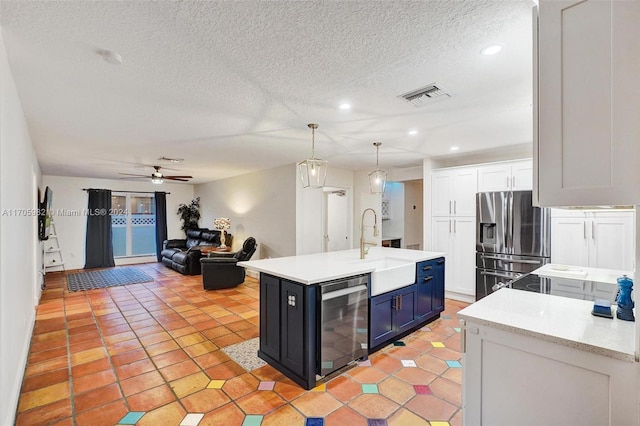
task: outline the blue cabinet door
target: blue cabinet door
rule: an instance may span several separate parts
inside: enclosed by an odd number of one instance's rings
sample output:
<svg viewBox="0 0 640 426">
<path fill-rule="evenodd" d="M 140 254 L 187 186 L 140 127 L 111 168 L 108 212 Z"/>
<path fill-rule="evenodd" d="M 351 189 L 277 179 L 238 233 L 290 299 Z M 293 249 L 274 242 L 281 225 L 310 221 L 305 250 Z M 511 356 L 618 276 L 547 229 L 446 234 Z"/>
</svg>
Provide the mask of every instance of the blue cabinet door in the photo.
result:
<svg viewBox="0 0 640 426">
<path fill-rule="evenodd" d="M 413 327 L 416 323 L 416 285 L 412 285 L 400 289 L 395 292 L 397 296 L 395 322 L 397 333 L 397 335 Z"/>
<path fill-rule="evenodd" d="M 387 341 L 397 334 L 394 328 L 395 308 L 395 292 L 370 297 L 369 322 L 369 347 L 372 348 Z"/>
<path fill-rule="evenodd" d="M 305 335 L 304 328 L 305 322 L 304 307 L 304 294 L 302 286 L 285 280 L 281 280 L 281 297 L 280 301 L 281 311 L 281 353 L 280 362 L 286 367 L 299 376 L 304 377 L 306 372 L 305 369 L 305 350 L 304 339 Z"/>
<path fill-rule="evenodd" d="M 433 301 L 434 279 L 436 264 L 433 260 L 424 261 L 417 264 L 416 295 L 416 314 L 418 322 L 428 319 L 433 313 Z"/>
<path fill-rule="evenodd" d="M 433 282 L 433 300 L 432 305 L 434 313 L 437 314 L 444 311 L 445 279 L 445 258 L 439 258 L 435 260 L 435 270 Z"/>
<path fill-rule="evenodd" d="M 263 273 L 260 278 L 260 350 L 264 353 L 276 360 L 280 359 L 280 283 L 280 279 Z"/>
</svg>

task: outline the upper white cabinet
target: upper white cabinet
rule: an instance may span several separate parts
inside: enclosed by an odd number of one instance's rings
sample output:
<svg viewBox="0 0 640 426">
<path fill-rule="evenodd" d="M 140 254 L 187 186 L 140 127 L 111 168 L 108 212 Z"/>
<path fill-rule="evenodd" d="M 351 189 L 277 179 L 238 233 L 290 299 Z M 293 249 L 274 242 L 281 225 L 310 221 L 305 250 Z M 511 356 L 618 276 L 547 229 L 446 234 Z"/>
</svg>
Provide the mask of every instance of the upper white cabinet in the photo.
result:
<svg viewBox="0 0 640 426">
<path fill-rule="evenodd" d="M 432 182 L 432 216 L 475 216 L 475 195 L 477 191 L 477 167 L 465 167 L 459 168 L 437 170 L 432 173 L 431 184 Z"/>
<path fill-rule="evenodd" d="M 534 125 L 534 140 L 535 176 L 539 206 L 636 205 L 640 202 L 640 1 L 598 0 L 540 0 L 536 36 L 534 40 L 534 70 Z"/>
<path fill-rule="evenodd" d="M 533 179 L 533 166 L 532 159 L 514 162 L 493 164 L 493 165 L 482 166 L 478 168 L 478 192 L 505 191 L 514 190 L 531 190 Z"/>
<path fill-rule="evenodd" d="M 551 235 L 551 259 L 552 263 L 598 268 L 621 270 L 634 270 L 634 211 L 600 211 L 596 212 L 566 211 L 555 209 L 552 212 Z"/>
</svg>

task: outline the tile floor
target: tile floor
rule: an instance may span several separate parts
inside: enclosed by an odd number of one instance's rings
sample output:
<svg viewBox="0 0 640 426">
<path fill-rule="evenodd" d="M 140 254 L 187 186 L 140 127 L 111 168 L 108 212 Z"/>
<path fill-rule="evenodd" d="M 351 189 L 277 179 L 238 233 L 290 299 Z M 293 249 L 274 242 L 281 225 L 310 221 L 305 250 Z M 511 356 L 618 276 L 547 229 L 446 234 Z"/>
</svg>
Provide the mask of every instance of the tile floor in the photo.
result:
<svg viewBox="0 0 640 426">
<path fill-rule="evenodd" d="M 372 355 L 368 361 L 311 391 L 304 391 L 269 365 L 247 372 L 219 349 L 258 336 L 259 294 L 257 281 L 251 278 L 235 289 L 206 292 L 202 289 L 201 276 L 185 277 L 157 263 L 138 266 L 154 278 L 154 282 L 70 293 L 61 274 L 49 274 L 39 307 L 16 418 L 16 425 L 200 425 L 251 426 L 266 425 L 431 426 L 461 425 L 461 391 L 460 338 L 456 312 L 466 305 L 449 299 L 442 317 L 420 330 Z"/>
</svg>

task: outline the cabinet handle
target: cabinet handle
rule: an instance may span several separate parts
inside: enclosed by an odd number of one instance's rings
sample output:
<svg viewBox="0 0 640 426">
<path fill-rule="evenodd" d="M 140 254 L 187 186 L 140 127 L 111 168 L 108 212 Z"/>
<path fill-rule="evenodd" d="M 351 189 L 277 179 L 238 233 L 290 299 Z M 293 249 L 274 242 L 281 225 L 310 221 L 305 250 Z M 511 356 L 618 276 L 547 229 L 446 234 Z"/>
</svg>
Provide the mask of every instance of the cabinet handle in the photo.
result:
<svg viewBox="0 0 640 426">
<path fill-rule="evenodd" d="M 441 264 L 445 263 L 445 260 L 439 260 L 438 259 L 437 264 Z"/>
<path fill-rule="evenodd" d="M 449 214 L 453 213 L 452 212 L 451 200 L 449 200 Z"/>
<path fill-rule="evenodd" d="M 423 282 L 427 282 L 433 279 L 433 276 L 427 276 L 429 277 L 424 277 L 423 280 Z"/>
<path fill-rule="evenodd" d="M 591 224 L 591 235 L 593 240 L 595 240 L 595 222 L 592 221 Z"/>
<path fill-rule="evenodd" d="M 456 204 L 457 206 L 457 202 L 455 199 L 453 202 L 454 212 L 454 214 L 457 214 L 457 209 Z"/>
<path fill-rule="evenodd" d="M 402 295 L 398 295 L 399 305 L 399 310 L 403 309 L 402 308 L 402 303 L 403 299 Z"/>
<path fill-rule="evenodd" d="M 451 224 L 451 219 L 449 219 L 449 233 L 451 234 L 452 229 Z"/>
<path fill-rule="evenodd" d="M 587 238 L 586 233 L 586 222 L 583 222 L 583 239 L 586 239 Z"/>
<path fill-rule="evenodd" d="M 506 187 L 508 188 L 510 187 L 509 182 L 510 184 L 510 180 L 508 176 L 506 178 Z"/>
<path fill-rule="evenodd" d="M 457 228 L 456 223 L 457 222 L 454 218 L 453 223 L 453 231 L 455 235 L 456 232 L 456 226 Z"/>
<path fill-rule="evenodd" d="M 432 266 L 426 266 L 422 267 L 423 272 L 424 271 L 427 271 L 432 269 Z"/>
<path fill-rule="evenodd" d="M 399 310 L 397 308 L 397 295 L 393 297 L 392 309 L 395 311 Z"/>
<path fill-rule="evenodd" d="M 516 180 L 514 179 L 516 179 L 514 175 L 512 178 L 512 189 L 515 188 L 515 184 Z"/>
</svg>

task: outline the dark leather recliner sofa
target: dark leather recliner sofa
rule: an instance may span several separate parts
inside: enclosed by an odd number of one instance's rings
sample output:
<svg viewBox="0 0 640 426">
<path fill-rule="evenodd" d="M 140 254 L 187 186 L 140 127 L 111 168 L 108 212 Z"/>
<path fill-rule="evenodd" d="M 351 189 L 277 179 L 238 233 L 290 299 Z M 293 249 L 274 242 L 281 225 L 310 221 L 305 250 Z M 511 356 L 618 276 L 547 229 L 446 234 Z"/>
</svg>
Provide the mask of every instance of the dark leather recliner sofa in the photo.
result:
<svg viewBox="0 0 640 426">
<path fill-rule="evenodd" d="M 201 267 L 200 260 L 203 256 L 200 249 L 204 246 L 210 246 L 217 247 L 221 245 L 220 236 L 221 231 L 202 228 L 190 229 L 186 232 L 187 239 L 177 239 L 165 240 L 163 243 L 163 250 L 161 251 L 162 263 L 168 267 L 177 271 L 185 275 L 197 275 L 201 274 Z M 232 235 L 226 232 L 226 244 L 230 246 L 232 241 Z"/>
<path fill-rule="evenodd" d="M 245 279 L 245 268 L 237 265 L 237 262 L 249 260 L 255 252 L 257 247 L 256 241 L 252 236 L 245 240 L 241 249 L 235 253 L 210 253 L 208 257 L 204 257 L 200 259 L 202 266 L 203 289 L 208 290 L 212 290 L 230 288 L 235 287 L 243 283 Z"/>
</svg>

